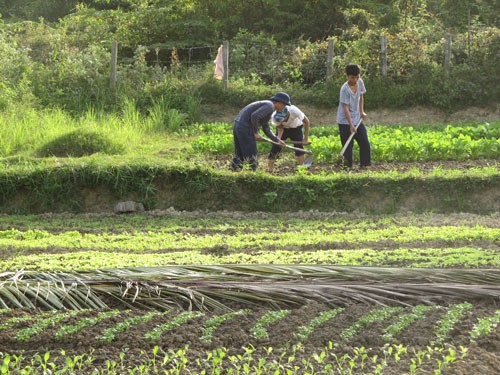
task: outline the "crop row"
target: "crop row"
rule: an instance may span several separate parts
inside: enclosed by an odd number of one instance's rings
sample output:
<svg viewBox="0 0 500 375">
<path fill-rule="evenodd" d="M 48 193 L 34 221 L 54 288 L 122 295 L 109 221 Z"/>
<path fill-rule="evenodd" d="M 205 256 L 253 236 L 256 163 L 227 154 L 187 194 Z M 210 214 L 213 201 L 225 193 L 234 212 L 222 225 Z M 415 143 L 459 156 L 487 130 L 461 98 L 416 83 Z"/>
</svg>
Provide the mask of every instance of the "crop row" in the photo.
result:
<svg viewBox="0 0 500 375">
<path fill-rule="evenodd" d="M 198 218 L 194 213 L 179 213 L 165 216 L 141 215 L 122 216 L 118 215 L 97 216 L 75 215 L 25 216 L 0 217 L 0 271 L 12 271 L 20 269 L 44 271 L 65 270 L 81 270 L 178 264 L 295 264 L 371 265 L 425 267 L 499 267 L 498 242 L 500 235 L 500 224 L 497 216 L 459 215 L 447 217 L 429 214 L 368 217 L 349 215 L 303 215 L 299 213 L 275 215 L 267 214 L 262 217 L 217 215 Z"/>
<path fill-rule="evenodd" d="M 369 129 L 373 158 L 379 161 L 414 161 L 437 160 L 461 160 L 487 158 L 497 158 L 500 150 L 500 123 L 486 123 L 481 125 L 436 127 L 423 125 L 418 127 L 406 126 L 374 126 Z M 341 147 L 336 127 L 321 127 L 312 129 L 310 139 L 312 143 L 310 147 L 314 154 L 316 161 L 331 162 L 335 161 Z M 231 126 L 223 127 L 215 123 L 212 133 L 208 135 L 202 135 L 192 142 L 192 146 L 195 151 L 203 153 L 227 154 L 233 151 Z M 269 146 L 260 143 L 259 150 L 263 154 L 269 150 Z"/>
<path fill-rule="evenodd" d="M 72 214 L 8 215 L 0 215 L 0 230 L 17 229 L 24 232 L 34 228 L 50 232 L 78 231 L 84 233 L 161 232 L 185 232 L 199 234 L 215 232 L 222 233 L 228 232 L 243 233 L 256 232 L 271 228 L 277 231 L 320 230 L 327 231 L 345 229 L 373 230 L 397 226 L 402 227 L 414 226 L 416 230 L 421 227 L 445 227 L 458 226 L 462 228 L 487 227 L 500 228 L 500 216 L 496 214 L 487 215 L 459 214 L 414 213 L 391 215 L 368 215 L 360 213 L 328 212 L 319 212 L 315 211 L 303 212 L 274 213 L 266 212 L 233 212 L 221 211 L 217 212 L 179 211 L 170 209 L 164 211 L 125 215 L 117 215 L 108 213 L 98 214 Z"/>
<path fill-rule="evenodd" d="M 16 229 L 6 230 L 0 230 L 0 247 L 32 249 L 44 249 L 55 247 L 76 249 L 111 250 L 127 250 L 137 252 L 145 251 L 193 249 L 200 249 L 224 244 L 231 249 L 261 249 L 278 247 L 301 246 L 320 247 L 325 243 L 347 243 L 354 244 L 381 241 L 390 241 L 400 244 L 422 241 L 428 242 L 445 239 L 449 241 L 493 241 L 500 238 L 500 228 L 456 226 L 443 226 L 439 227 L 431 226 L 416 227 L 412 226 L 402 227 L 395 225 L 389 227 L 370 230 L 363 229 L 339 228 L 306 229 L 298 228 L 284 230 L 246 233 L 220 230 L 214 233 L 207 232 L 191 233 L 187 231 L 162 231 L 158 232 L 146 231 L 137 231 L 130 233 L 103 233 L 97 234 L 81 233 L 77 231 L 68 231 L 56 234 L 40 230 L 20 231 Z"/>
<path fill-rule="evenodd" d="M 199 340 L 204 343 L 211 343 L 213 335 L 220 326 L 231 320 L 238 320 L 242 315 L 254 320 L 247 333 L 248 338 L 255 343 L 269 340 L 269 327 L 276 325 L 291 314 L 291 310 L 270 310 L 263 314 L 249 310 L 242 310 L 218 315 L 195 311 L 185 311 L 176 313 L 170 310 L 163 311 L 139 312 L 135 310 L 117 310 L 97 311 L 85 310 L 51 311 L 35 314 L 27 313 L 10 316 L 9 310 L 0 310 L 0 335 L 10 334 L 16 341 L 23 342 L 39 339 L 39 335 L 46 331 L 58 342 L 68 340 L 73 336 L 89 330 L 101 322 L 106 322 L 105 327 L 94 339 L 100 342 L 109 344 L 117 339 L 117 335 L 138 326 L 142 329 L 147 322 L 154 321 L 153 328 L 142 333 L 142 337 L 149 341 L 158 341 L 162 336 L 194 319 L 201 319 L 203 322 L 198 333 Z M 411 325 L 424 318 L 431 311 L 441 311 L 440 316 L 434 326 L 434 339 L 430 344 L 434 346 L 443 345 L 448 341 L 450 332 L 474 307 L 471 303 L 466 302 L 445 307 L 436 305 L 417 305 L 413 307 L 383 307 L 375 308 L 361 316 L 338 334 L 338 345 L 352 340 L 355 335 L 377 322 L 390 322 L 383 330 L 383 338 L 386 343 L 392 343 Z M 290 342 L 306 342 L 313 332 L 320 329 L 340 314 L 347 314 L 349 309 L 339 308 L 321 311 L 307 321 L 288 332 Z M 489 315 L 481 316 L 468 334 L 471 339 L 477 339 L 492 332 L 500 322 L 500 309 Z"/>
<path fill-rule="evenodd" d="M 243 348 L 239 353 L 234 354 L 225 348 L 214 349 L 203 358 L 192 358 L 188 345 L 183 349 L 162 350 L 157 345 L 151 352 L 141 351 L 139 358 L 128 358 L 126 353 L 121 352 L 118 359 L 109 359 L 103 364 L 91 354 L 68 355 L 65 350 L 61 350 L 61 356 L 52 356 L 49 351 L 42 355 L 37 353 L 30 358 L 22 355 L 15 355 L 0 353 L 0 369 L 4 375 L 34 375 L 42 373 L 92 375 L 151 374 L 149 373 L 202 375 L 213 374 L 248 374 L 263 375 L 267 374 L 282 375 L 321 374 L 329 375 L 338 374 L 382 374 L 386 370 L 391 370 L 406 374 L 434 373 L 440 375 L 454 364 L 466 359 L 468 349 L 462 346 L 457 351 L 453 348 L 431 347 L 417 351 L 412 348 L 399 344 L 387 345 L 377 351 L 370 348 L 360 347 L 343 354 L 332 353 L 332 345 L 325 347 L 321 352 L 308 355 L 302 354 L 303 346 L 299 344 L 294 346 L 289 350 L 276 351 L 271 347 L 265 347 L 259 350 L 252 346 Z"/>
<path fill-rule="evenodd" d="M 500 321 L 500 310 L 481 315 L 467 333 L 468 338 L 458 347 L 454 346 L 450 336 L 476 308 L 468 302 L 445 307 L 418 305 L 411 308 L 375 308 L 353 320 L 339 332 L 335 341 L 329 341 L 322 347 L 307 347 L 307 338 L 315 332 L 329 329 L 337 317 L 349 314 L 348 310 L 340 308 L 322 311 L 303 324 L 289 332 L 290 341 L 286 345 L 270 346 L 266 334 L 277 331 L 282 322 L 292 316 L 289 310 L 270 311 L 253 317 L 254 324 L 248 331 L 248 343 L 242 348 L 227 348 L 215 343 L 215 350 L 206 345 L 204 350 L 193 350 L 187 345 L 177 348 L 169 346 L 154 346 L 150 352 L 141 351 L 141 365 L 137 365 L 138 358 L 129 361 L 123 351 L 116 360 L 110 357 L 104 362 L 98 363 L 92 354 L 65 355 L 62 331 L 74 336 L 78 331 L 75 327 L 90 328 L 90 320 L 95 325 L 115 317 L 96 339 L 103 343 L 111 344 L 109 333 L 130 330 L 155 318 L 169 318 L 167 322 L 156 324 L 156 328 L 141 335 L 148 340 L 157 340 L 163 335 L 168 335 L 170 330 L 181 330 L 191 320 L 204 319 L 197 333 L 200 342 L 210 343 L 210 336 L 229 322 L 243 316 L 253 316 L 252 312 L 247 310 L 221 315 L 208 316 L 199 312 L 183 312 L 179 314 L 152 312 L 137 315 L 130 312 L 107 311 L 94 314 L 94 318 L 82 317 L 78 320 L 71 319 L 68 313 L 45 313 L 24 321 L 32 321 L 30 327 L 1 333 L 13 318 L 8 318 L 8 312 L 0 311 L 0 337 L 13 333 L 18 341 L 22 341 L 20 331 L 37 331 L 43 338 L 43 329 L 47 330 L 46 319 L 56 326 L 49 331 L 61 345 L 62 358 L 52 358 L 49 351 L 42 355 L 36 354 L 30 360 L 20 352 L 0 353 L 0 368 L 3 375 L 16 373 L 35 374 L 35 369 L 54 371 L 66 367 L 66 374 L 113 374 L 128 373 L 139 374 L 160 371 L 167 374 L 193 373 L 198 374 L 217 374 L 225 368 L 233 368 L 235 374 L 302 374 L 306 372 L 329 374 L 380 374 L 389 369 L 401 373 L 416 374 L 420 370 L 441 374 L 444 369 L 467 357 L 469 350 L 467 346 L 494 332 Z M 433 340 L 419 345 L 404 344 L 404 332 L 411 326 L 423 321 L 432 312 L 439 312 L 433 318 Z M 382 330 L 383 344 L 376 348 L 359 346 L 347 350 L 343 345 L 352 341 L 353 337 L 381 323 L 385 326 Z M 121 341 L 116 345 L 134 345 L 131 341 Z M 21 324 L 19 318 L 15 324 Z M 143 345 L 139 339 L 137 345 Z M 5 343 L 13 340 L 8 338 Z M 83 315 L 89 312 L 79 312 Z"/>
<path fill-rule="evenodd" d="M 324 264 L 339 265 L 419 267 L 444 268 L 455 267 L 461 268 L 466 267 L 500 267 L 498 251 L 493 249 L 480 249 L 473 247 L 443 247 L 429 248 L 407 247 L 379 250 L 371 248 L 350 249 L 346 250 L 338 249 L 325 249 L 319 246 L 313 250 L 261 250 L 237 252 L 228 251 L 224 248 L 202 249 L 198 251 L 188 251 L 145 253 L 132 253 L 117 251 L 110 252 L 104 251 L 75 251 L 71 249 L 61 249 L 48 253 L 38 251 L 21 255 L 25 251 L 17 249 L 1 250 L 15 253 L 15 255 L 3 255 L 6 259 L 2 261 L 0 271 L 24 270 L 51 271 L 59 270 L 64 271 L 74 270 L 79 271 L 110 268 L 123 268 L 172 265 L 241 264 Z"/>
<path fill-rule="evenodd" d="M 13 355 L 0 353 L 2 375 L 34 375 L 44 373 L 89 375 L 151 374 L 149 373 L 202 375 L 213 374 L 247 374 L 264 375 L 269 374 L 284 375 L 319 374 L 331 375 L 336 374 L 346 375 L 358 374 L 362 375 L 373 374 L 381 374 L 386 370 L 396 369 L 397 373 L 411 374 L 430 373 L 440 375 L 454 364 L 466 359 L 468 348 L 462 347 L 457 350 L 450 348 L 428 347 L 424 350 L 415 351 L 406 346 L 393 344 L 380 348 L 381 354 L 370 348 L 361 347 L 340 355 L 331 352 L 331 346 L 327 346 L 321 352 L 308 355 L 298 355 L 304 348 L 300 345 L 295 345 L 288 351 L 273 351 L 273 347 L 265 347 L 261 350 L 251 347 L 244 347 L 240 353 L 234 354 L 223 348 L 216 349 L 206 353 L 204 358 L 192 358 L 188 347 L 176 350 L 169 349 L 165 351 L 156 346 L 151 352 L 141 351 L 139 361 L 137 358 L 129 359 L 123 351 L 117 360 L 109 359 L 102 366 L 92 354 L 67 355 L 65 350 L 61 350 L 61 356 L 52 357 L 50 351 L 42 355 L 37 353 L 29 360 L 22 355 Z"/>
</svg>

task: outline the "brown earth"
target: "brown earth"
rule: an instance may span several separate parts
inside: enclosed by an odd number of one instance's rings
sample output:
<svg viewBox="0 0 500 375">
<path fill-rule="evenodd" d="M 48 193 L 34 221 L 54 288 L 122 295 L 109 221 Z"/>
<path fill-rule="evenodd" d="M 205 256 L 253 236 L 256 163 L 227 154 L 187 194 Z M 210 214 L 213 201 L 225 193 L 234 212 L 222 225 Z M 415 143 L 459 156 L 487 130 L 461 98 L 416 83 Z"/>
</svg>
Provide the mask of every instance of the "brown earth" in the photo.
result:
<svg viewBox="0 0 500 375">
<path fill-rule="evenodd" d="M 368 121 L 369 125 L 377 124 L 386 125 L 405 124 L 409 125 L 428 124 L 458 123 L 482 121 L 489 122 L 500 121 L 500 104 L 486 107 L 472 107 L 454 112 L 450 114 L 434 108 L 416 107 L 405 109 L 367 109 Z M 331 108 L 318 108 L 313 106 L 297 104 L 302 111 L 306 114 L 311 121 L 312 125 L 331 125 L 336 124 L 336 105 Z M 240 108 L 235 108 L 227 106 L 213 105 L 209 107 L 203 106 L 203 122 L 223 122 L 232 123 Z"/>
<path fill-rule="evenodd" d="M 104 330 L 132 317 L 145 314 L 142 310 L 124 310 L 119 315 L 59 340 L 53 336 L 59 327 L 72 324 L 83 318 L 91 318 L 97 315 L 96 311 L 87 311 L 63 321 L 23 342 L 16 340 L 16 333 L 30 325 L 26 322 L 21 322 L 8 329 L 0 329 L 0 353 L 21 354 L 29 359 L 36 353 L 51 352 L 51 361 L 57 361 L 62 349 L 70 358 L 89 352 L 94 359 L 93 368 L 106 368 L 105 360 L 123 361 L 124 366 L 134 366 L 151 358 L 155 345 L 160 348 L 159 361 L 164 357 L 161 353 L 184 348 L 188 344 L 188 358 L 192 364 L 196 358 L 203 362 L 208 352 L 225 347 L 229 355 L 241 355 L 245 353 L 244 348 L 257 348 L 252 357 L 280 361 L 280 354 L 287 353 L 283 358 L 288 359 L 298 341 L 294 334 L 300 326 L 305 326 L 320 313 L 333 308 L 327 304 L 312 303 L 292 310 L 290 314 L 267 327 L 269 335 L 267 339 L 257 339 L 249 332 L 256 322 L 268 309 L 254 308 L 244 315 L 223 322 L 215 332 L 210 343 L 201 343 L 200 338 L 205 322 L 217 313 L 207 313 L 165 333 L 158 340 L 150 341 L 143 334 L 172 319 L 176 312 L 163 316 L 156 316 L 149 322 L 137 325 L 118 335 L 112 343 L 104 343 L 97 338 Z M 328 352 L 326 363 L 337 365 L 336 360 L 346 354 L 352 357 L 363 347 L 368 355 L 365 368 L 361 370 L 359 359 L 353 374 L 370 374 L 375 369 L 369 360 L 378 355 L 378 362 L 387 355 L 387 365 L 383 374 L 408 374 L 412 359 L 416 359 L 416 353 L 423 352 L 430 353 L 430 358 L 424 357 L 419 374 L 433 374 L 438 362 L 448 354 L 448 347 L 460 352 L 461 347 L 468 348 L 468 353 L 464 360 L 456 360 L 443 372 L 449 374 L 477 374 L 488 375 L 498 374 L 500 359 L 497 354 L 500 348 L 500 327 L 477 341 L 471 341 L 469 333 L 480 318 L 494 315 L 498 307 L 494 301 L 474 302 L 474 308 L 463 316 L 451 330 L 445 343 L 446 352 L 429 352 L 429 348 L 437 347 L 435 328 L 443 318 L 447 310 L 446 306 L 437 307 L 427 313 L 391 340 L 383 338 L 384 330 L 396 321 L 396 317 L 410 312 L 411 307 L 406 307 L 389 318 L 364 327 L 349 339 L 342 341 L 340 333 L 378 306 L 363 304 L 353 304 L 317 329 L 313 333 L 294 354 L 293 364 L 301 365 L 314 353 Z M 393 355 L 388 355 L 387 344 L 402 344 L 407 350 L 398 361 Z M 22 317 L 34 313 L 20 310 L 12 310 L 0 315 L 0 325 L 13 317 Z M 77 373 L 84 374 L 91 372 L 87 369 Z M 346 372 L 349 364 L 344 363 L 343 367 Z M 125 353 L 124 359 L 120 360 L 120 353 Z M 273 348 L 271 354 L 264 349 Z"/>
<path fill-rule="evenodd" d="M 493 167 L 498 168 L 500 164 L 500 159 L 480 159 L 476 160 L 454 161 L 453 160 L 410 162 L 375 162 L 370 167 L 360 168 L 355 163 L 349 173 L 364 173 L 368 171 L 375 172 L 385 172 L 396 171 L 400 173 L 416 170 L 426 174 L 439 169 L 447 170 L 451 169 L 464 170 L 478 168 Z M 284 176 L 296 173 L 299 168 L 292 153 L 283 154 L 275 163 L 275 168 L 272 174 L 279 176 Z M 347 172 L 343 168 L 340 160 L 335 163 L 316 162 L 313 157 L 313 163 L 307 170 L 308 174 L 326 174 L 330 173 Z M 231 158 L 231 155 L 215 155 L 212 160 L 205 161 L 216 169 L 228 169 Z M 259 155 L 259 168 L 266 169 L 267 165 L 267 155 Z"/>
</svg>

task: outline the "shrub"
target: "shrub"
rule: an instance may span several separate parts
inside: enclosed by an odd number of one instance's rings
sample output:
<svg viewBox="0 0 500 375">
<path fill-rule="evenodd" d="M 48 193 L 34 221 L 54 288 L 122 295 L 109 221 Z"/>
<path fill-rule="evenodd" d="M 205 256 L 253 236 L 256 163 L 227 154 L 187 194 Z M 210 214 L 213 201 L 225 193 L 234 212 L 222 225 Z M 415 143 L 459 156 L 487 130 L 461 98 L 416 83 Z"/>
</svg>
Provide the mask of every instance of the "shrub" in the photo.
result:
<svg viewBox="0 0 500 375">
<path fill-rule="evenodd" d="M 80 129 L 75 131 L 65 134 L 45 144 L 38 150 L 37 155 L 41 157 L 53 156 L 66 157 L 79 157 L 96 153 L 113 154 L 119 154 L 124 152 L 124 146 L 118 142 L 109 138 L 108 136 L 99 133 L 99 132 Z"/>
</svg>

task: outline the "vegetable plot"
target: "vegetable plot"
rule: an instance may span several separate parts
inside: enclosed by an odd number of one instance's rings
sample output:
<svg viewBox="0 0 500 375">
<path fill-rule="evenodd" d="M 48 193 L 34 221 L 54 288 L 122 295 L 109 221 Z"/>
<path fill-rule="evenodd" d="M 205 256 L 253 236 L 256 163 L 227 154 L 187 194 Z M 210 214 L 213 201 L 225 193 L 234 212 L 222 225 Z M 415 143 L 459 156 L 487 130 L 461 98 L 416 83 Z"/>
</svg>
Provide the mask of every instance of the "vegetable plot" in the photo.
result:
<svg viewBox="0 0 500 375">
<path fill-rule="evenodd" d="M 384 126 L 380 125 L 369 127 L 369 135 L 372 148 L 372 158 L 378 162 L 388 162 L 433 161 L 483 159 L 497 159 L 500 152 L 500 123 L 485 123 L 470 125 L 452 125 L 440 126 L 434 125 L 406 126 L 402 125 L 392 126 Z M 209 134 L 200 136 L 192 142 L 192 147 L 196 152 L 218 154 L 229 154 L 233 152 L 232 132 L 230 124 L 225 128 L 217 124 L 206 124 L 199 128 L 201 132 L 210 130 Z M 310 139 L 311 143 L 310 149 L 314 152 L 316 162 L 334 163 L 341 148 L 337 126 L 330 127 L 312 127 Z M 260 153 L 265 153 L 269 151 L 269 146 L 258 143 Z"/>
<path fill-rule="evenodd" d="M 494 364 L 494 349 L 489 343 L 499 339 L 500 333 L 496 328 L 500 312 L 483 304 L 465 302 L 448 305 L 417 305 L 413 307 L 380 307 L 365 305 L 355 305 L 344 308 L 328 309 L 324 304 L 312 304 L 291 310 L 250 309 L 229 314 L 173 311 L 162 313 L 141 310 L 113 311 L 84 311 L 80 313 L 54 312 L 46 319 L 46 313 L 15 311 L 4 311 L 0 316 L 0 324 L 34 313 L 34 317 L 28 326 L 20 321 L 6 329 L 0 329 L 2 348 L 0 355 L 0 368 L 3 374 L 36 374 L 48 370 L 76 374 L 106 374 L 139 373 L 194 374 L 221 373 L 232 368 L 234 373 L 261 374 L 291 374 L 318 373 L 329 374 L 436 373 L 456 373 L 467 369 L 467 363 L 476 360 L 479 353 L 490 353 L 488 366 Z M 37 335 L 26 337 L 19 333 L 27 331 L 37 331 Z M 102 340 L 110 332 L 115 332 L 115 340 Z M 63 341 L 60 332 L 66 332 Z M 46 320 L 50 323 L 39 324 Z"/>
<path fill-rule="evenodd" d="M 172 210 L 131 215 L 97 214 L 51 214 L 24 216 L 0 216 L 0 374 L 64 373 L 69 374 L 257 374 L 440 374 L 469 373 L 496 374 L 498 367 L 500 276 L 498 262 L 500 217 L 496 212 L 489 215 L 459 214 L 424 214 L 370 215 L 342 213 L 298 212 L 291 214 L 220 212 L 181 212 Z"/>
<path fill-rule="evenodd" d="M 498 217 L 494 215 L 487 216 L 458 214 L 449 216 L 431 215 L 364 216 L 338 213 L 266 214 L 217 213 L 211 214 L 174 212 L 162 215 L 149 214 L 126 216 L 107 214 L 88 216 L 82 215 L 62 215 L 17 217 L 13 216 L 0 217 L 0 272 L 22 269 L 26 271 L 83 271 L 101 269 L 172 265 L 221 264 L 317 264 L 427 268 L 500 267 L 500 260 L 497 255 L 499 250 L 500 226 Z"/>
</svg>

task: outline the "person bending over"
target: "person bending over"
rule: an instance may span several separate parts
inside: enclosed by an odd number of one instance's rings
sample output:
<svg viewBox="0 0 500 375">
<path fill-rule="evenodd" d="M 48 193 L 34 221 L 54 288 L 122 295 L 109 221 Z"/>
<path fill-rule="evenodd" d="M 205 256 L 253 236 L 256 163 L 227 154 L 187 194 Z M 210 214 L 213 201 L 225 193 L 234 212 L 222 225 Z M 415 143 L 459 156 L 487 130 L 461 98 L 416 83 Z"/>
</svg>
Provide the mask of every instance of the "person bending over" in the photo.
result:
<svg viewBox="0 0 500 375">
<path fill-rule="evenodd" d="M 262 128 L 263 132 L 272 140 L 280 144 L 278 147 L 284 147 L 286 144 L 272 133 L 269 126 L 269 121 L 274 111 L 282 111 L 286 105 L 291 105 L 290 96 L 283 92 L 278 92 L 269 100 L 257 101 L 249 104 L 240 111 L 234 122 L 233 129 L 234 154 L 230 168 L 234 171 L 240 171 L 244 165 L 249 165 L 253 171 L 257 170 L 258 164 L 257 156 L 258 158 L 257 141 L 263 141 L 262 137 L 259 133 L 259 129 Z"/>
</svg>

